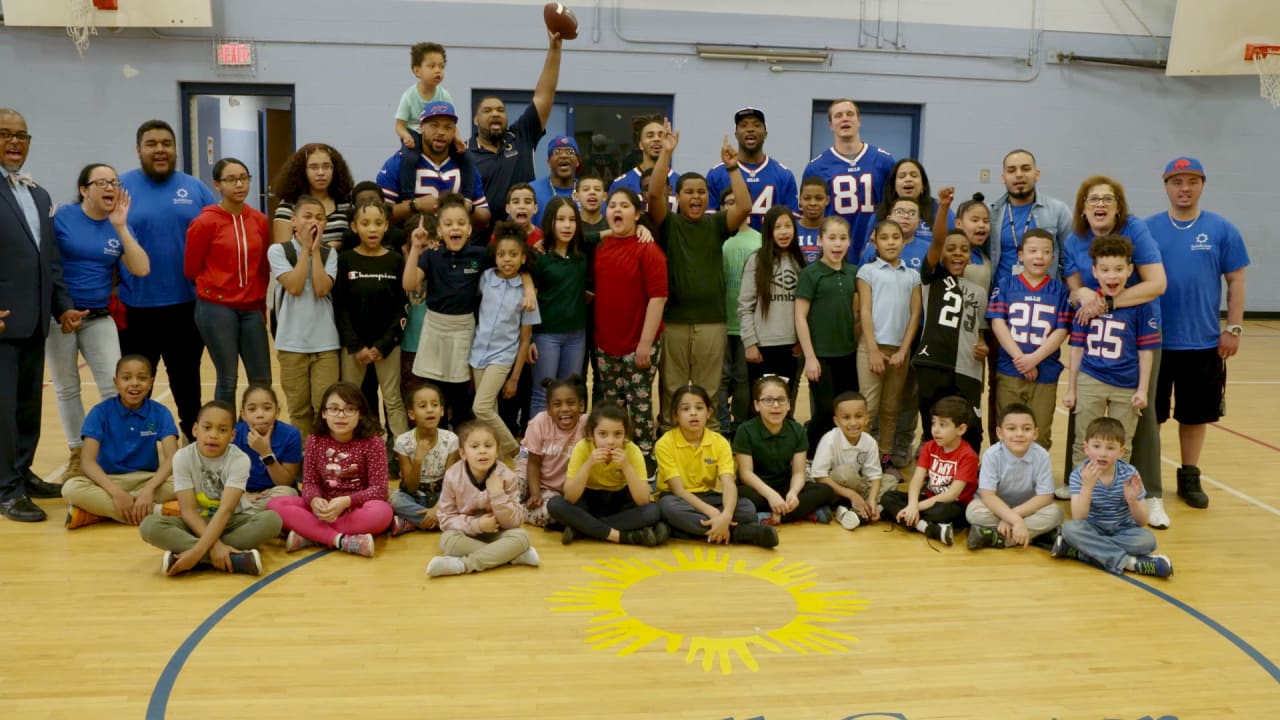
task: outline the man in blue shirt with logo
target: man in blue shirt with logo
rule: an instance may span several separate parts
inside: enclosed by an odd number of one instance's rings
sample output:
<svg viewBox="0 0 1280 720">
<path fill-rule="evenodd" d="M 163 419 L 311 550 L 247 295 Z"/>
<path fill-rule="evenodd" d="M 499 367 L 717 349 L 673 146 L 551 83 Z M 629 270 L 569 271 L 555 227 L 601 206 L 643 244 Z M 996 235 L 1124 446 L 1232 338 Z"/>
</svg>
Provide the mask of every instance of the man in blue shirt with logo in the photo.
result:
<svg viewBox="0 0 1280 720">
<path fill-rule="evenodd" d="M 120 337 L 122 355 L 136 354 L 145 357 L 154 369 L 163 358 L 183 437 L 190 438 L 201 403 L 200 367 L 204 344 L 194 323 L 195 290 L 191 281 L 185 277 L 183 270 L 187 227 L 205 207 L 217 202 L 211 190 L 199 180 L 176 169 L 176 137 L 170 125 L 162 120 L 148 120 L 137 129 L 136 147 L 141 167 L 121 175 L 120 182 L 131 198 L 129 224 L 150 261 L 150 273 L 138 278 L 122 267 L 118 296 L 125 308 L 126 326 Z"/>
<path fill-rule="evenodd" d="M 1174 393 L 1178 394 L 1173 416 L 1179 425 L 1181 465 L 1177 471 L 1177 495 L 1194 508 L 1207 508 L 1209 499 L 1201 486 L 1198 464 L 1208 423 L 1219 420 L 1225 409 L 1226 360 L 1238 352 L 1245 304 L 1245 268 L 1251 262 L 1238 229 L 1224 217 L 1201 209 L 1200 200 L 1206 178 L 1202 164 L 1196 158 L 1180 157 L 1169 162 L 1162 176 L 1170 204 L 1169 210 L 1149 217 L 1144 221 L 1161 252 L 1168 284 L 1161 300 L 1164 351 L 1156 388 L 1156 420 L 1163 424 L 1169 417 Z M 1226 280 L 1227 315 L 1225 328 L 1218 326 L 1222 281 Z"/>
</svg>

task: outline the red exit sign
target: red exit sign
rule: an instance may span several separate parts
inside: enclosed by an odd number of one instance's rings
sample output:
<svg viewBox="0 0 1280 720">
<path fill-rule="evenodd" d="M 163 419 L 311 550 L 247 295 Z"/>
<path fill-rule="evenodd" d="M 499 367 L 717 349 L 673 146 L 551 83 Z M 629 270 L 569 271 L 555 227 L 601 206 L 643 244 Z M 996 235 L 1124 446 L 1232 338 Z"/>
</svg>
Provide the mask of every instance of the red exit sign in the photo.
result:
<svg viewBox="0 0 1280 720">
<path fill-rule="evenodd" d="M 216 61 L 219 66 L 249 66 L 253 64 L 253 47 L 251 43 L 245 42 L 223 42 L 217 44 L 215 49 Z"/>
</svg>

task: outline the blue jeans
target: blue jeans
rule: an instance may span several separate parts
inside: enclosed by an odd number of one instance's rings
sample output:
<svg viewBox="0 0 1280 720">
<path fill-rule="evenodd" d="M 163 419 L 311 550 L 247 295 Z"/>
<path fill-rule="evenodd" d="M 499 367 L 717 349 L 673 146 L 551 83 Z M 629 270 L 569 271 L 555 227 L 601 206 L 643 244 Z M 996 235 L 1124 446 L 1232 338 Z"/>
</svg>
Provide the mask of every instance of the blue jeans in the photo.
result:
<svg viewBox="0 0 1280 720">
<path fill-rule="evenodd" d="M 533 385 L 529 415 L 530 419 L 546 408 L 546 391 L 542 383 L 547 378 L 563 379 L 575 375 L 581 375 L 586 352 L 586 329 L 571 332 L 539 334 L 532 337 L 538 351 L 538 358 L 533 367 Z"/>
<path fill-rule="evenodd" d="M 215 399 L 235 403 L 239 361 L 243 361 L 249 382 L 271 384 L 271 370 L 264 314 L 263 310 L 239 310 L 197 299 L 194 315 L 194 320 L 216 369 Z"/>
<path fill-rule="evenodd" d="M 1139 557 L 1152 554 L 1157 546 L 1154 534 L 1148 529 L 1139 527 L 1131 520 L 1113 524 L 1103 524 L 1082 520 L 1068 520 L 1060 527 L 1065 542 L 1083 555 L 1101 565 L 1111 572 L 1118 574 L 1123 573 L 1127 557 Z"/>
<path fill-rule="evenodd" d="M 438 488 L 436 491 L 417 492 L 411 493 L 404 490 L 398 490 L 393 493 L 389 501 L 393 509 L 395 515 L 419 527 L 425 516 L 424 511 L 436 506 L 439 498 Z"/>
</svg>

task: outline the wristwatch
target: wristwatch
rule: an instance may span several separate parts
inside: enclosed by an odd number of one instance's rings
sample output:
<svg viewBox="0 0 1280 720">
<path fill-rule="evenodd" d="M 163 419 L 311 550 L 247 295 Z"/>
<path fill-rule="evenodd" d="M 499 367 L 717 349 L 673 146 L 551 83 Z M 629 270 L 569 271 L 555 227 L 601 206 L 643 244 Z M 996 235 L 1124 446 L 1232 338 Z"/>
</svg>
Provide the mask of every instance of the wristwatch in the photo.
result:
<svg viewBox="0 0 1280 720">
<path fill-rule="evenodd" d="M 1242 325 L 1235 324 L 1225 325 L 1224 332 L 1228 333 L 1236 337 L 1240 337 L 1242 335 L 1243 329 Z"/>
<path fill-rule="evenodd" d="M 269 466 L 275 464 L 277 461 L 276 455 L 270 453 L 261 457 L 261 460 L 264 466 Z"/>
</svg>

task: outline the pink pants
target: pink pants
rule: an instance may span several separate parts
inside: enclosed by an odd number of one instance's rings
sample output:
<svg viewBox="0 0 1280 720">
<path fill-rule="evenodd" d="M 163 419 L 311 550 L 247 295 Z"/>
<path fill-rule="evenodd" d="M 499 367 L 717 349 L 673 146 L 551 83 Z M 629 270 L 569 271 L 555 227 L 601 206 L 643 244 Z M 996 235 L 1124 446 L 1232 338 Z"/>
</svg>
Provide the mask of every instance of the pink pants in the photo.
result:
<svg viewBox="0 0 1280 720">
<path fill-rule="evenodd" d="M 332 523 L 325 522 L 316 517 L 305 500 L 300 497 L 276 497 L 269 501 L 268 508 L 279 514 L 282 519 L 284 528 L 298 533 L 308 539 L 327 547 L 333 547 L 339 534 L 379 534 L 390 526 L 394 513 L 390 504 L 382 500 L 371 500 L 356 508 L 347 510 Z"/>
</svg>

